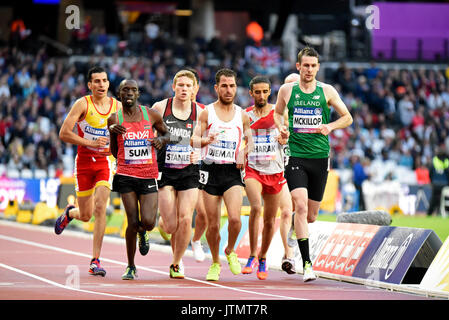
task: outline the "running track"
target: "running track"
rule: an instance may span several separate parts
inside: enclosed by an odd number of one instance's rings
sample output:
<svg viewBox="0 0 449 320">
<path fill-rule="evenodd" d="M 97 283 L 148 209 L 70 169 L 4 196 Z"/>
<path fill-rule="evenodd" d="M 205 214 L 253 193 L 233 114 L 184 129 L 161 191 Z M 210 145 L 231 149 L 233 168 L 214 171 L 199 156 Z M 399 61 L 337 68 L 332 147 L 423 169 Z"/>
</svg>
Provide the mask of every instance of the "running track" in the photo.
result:
<svg viewBox="0 0 449 320">
<path fill-rule="evenodd" d="M 125 239 L 105 237 L 102 252 L 102 265 L 107 271 L 106 278 L 90 276 L 87 271 L 91 255 L 91 234 L 67 230 L 60 236 L 55 235 L 52 228 L 39 226 L 26 225 L 0 220 L 0 300 L 168 300 L 231 300 L 236 303 L 260 300 L 391 300 L 426 300 L 424 296 L 396 292 L 322 278 L 312 282 L 304 283 L 301 275 L 289 275 L 280 271 L 270 270 L 268 280 L 259 281 L 255 275 L 232 275 L 226 263 L 222 263 L 220 282 L 209 282 L 204 280 L 210 263 L 207 259 L 201 263 L 196 262 L 189 251 L 183 259 L 187 277 L 182 280 L 168 278 L 168 268 L 171 262 L 171 254 L 168 247 L 151 243 L 149 255 L 142 257 L 137 250 L 136 259 L 138 278 L 133 281 L 125 281 L 120 279 L 126 267 Z"/>
</svg>

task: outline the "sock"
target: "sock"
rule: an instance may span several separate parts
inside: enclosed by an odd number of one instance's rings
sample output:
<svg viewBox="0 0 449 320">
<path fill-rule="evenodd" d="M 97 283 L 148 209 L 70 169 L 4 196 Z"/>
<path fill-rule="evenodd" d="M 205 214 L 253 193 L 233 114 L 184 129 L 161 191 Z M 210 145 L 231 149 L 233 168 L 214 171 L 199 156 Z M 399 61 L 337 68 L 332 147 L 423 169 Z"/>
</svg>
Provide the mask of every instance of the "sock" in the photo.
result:
<svg viewBox="0 0 449 320">
<path fill-rule="evenodd" d="M 67 217 L 69 222 L 73 220 L 72 216 L 71 218 L 69 214 L 69 213 L 71 209 L 69 209 L 68 211 L 67 209 L 66 216 Z"/>
<path fill-rule="evenodd" d="M 297 240 L 303 263 L 303 267 L 304 267 L 306 262 L 312 263 L 311 262 L 309 254 L 309 243 L 308 238 L 302 238 Z"/>
</svg>

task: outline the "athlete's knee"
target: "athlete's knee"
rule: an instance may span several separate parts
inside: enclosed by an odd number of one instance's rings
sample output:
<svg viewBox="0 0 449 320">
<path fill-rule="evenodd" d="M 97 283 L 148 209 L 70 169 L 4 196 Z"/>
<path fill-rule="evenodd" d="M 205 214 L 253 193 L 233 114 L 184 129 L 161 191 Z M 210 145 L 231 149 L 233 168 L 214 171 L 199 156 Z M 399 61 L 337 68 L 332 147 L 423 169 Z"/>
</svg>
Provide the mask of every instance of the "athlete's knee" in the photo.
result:
<svg viewBox="0 0 449 320">
<path fill-rule="evenodd" d="M 85 222 L 89 222 L 91 218 L 91 215 L 81 215 L 80 213 L 79 219 L 80 221 Z"/>
<path fill-rule="evenodd" d="M 150 231 L 155 227 L 156 223 L 156 215 L 152 215 L 154 216 L 146 217 L 148 216 L 142 217 L 141 222 L 142 226 L 145 230 Z M 165 223 L 164 226 L 165 228 Z"/>
<path fill-rule="evenodd" d="M 210 235 L 214 235 L 215 234 L 219 235 L 220 231 L 220 223 L 209 223 L 207 227 L 207 228 L 206 232 Z"/>
<path fill-rule="evenodd" d="M 261 212 L 262 212 L 262 208 L 261 204 L 255 204 L 257 205 L 252 205 L 251 204 L 250 215 L 255 217 L 260 216 Z"/>
<path fill-rule="evenodd" d="M 178 225 L 187 226 L 191 226 L 192 224 L 192 216 L 189 214 L 184 214 L 186 215 L 181 215 L 179 218 Z"/>
<path fill-rule="evenodd" d="M 241 224 L 241 220 L 239 215 L 235 215 L 237 216 L 228 216 L 228 222 L 229 226 L 240 226 Z"/>
<path fill-rule="evenodd" d="M 318 214 L 318 212 L 311 212 L 313 213 L 309 213 L 307 217 L 307 221 L 308 223 L 312 223 L 316 221 Z"/>
</svg>

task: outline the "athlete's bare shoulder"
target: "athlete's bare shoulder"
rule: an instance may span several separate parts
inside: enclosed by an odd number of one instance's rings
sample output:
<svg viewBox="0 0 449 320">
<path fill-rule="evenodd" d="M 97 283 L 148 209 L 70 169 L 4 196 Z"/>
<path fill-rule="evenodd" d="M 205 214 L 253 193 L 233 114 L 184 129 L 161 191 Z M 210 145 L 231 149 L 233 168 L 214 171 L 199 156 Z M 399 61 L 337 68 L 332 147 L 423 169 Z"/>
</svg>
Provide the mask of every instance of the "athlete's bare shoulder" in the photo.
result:
<svg viewBox="0 0 449 320">
<path fill-rule="evenodd" d="M 157 110 L 160 114 L 163 114 L 164 111 L 167 103 L 168 98 L 155 102 L 152 106 L 151 109 Z"/>
</svg>

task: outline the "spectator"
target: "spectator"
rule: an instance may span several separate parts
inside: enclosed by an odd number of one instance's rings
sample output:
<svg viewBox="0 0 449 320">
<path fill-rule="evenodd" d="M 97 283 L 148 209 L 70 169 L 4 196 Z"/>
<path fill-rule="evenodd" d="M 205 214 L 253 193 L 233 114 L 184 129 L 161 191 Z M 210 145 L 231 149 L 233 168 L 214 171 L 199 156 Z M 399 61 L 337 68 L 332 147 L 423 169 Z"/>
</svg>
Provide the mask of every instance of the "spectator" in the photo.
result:
<svg viewBox="0 0 449 320">
<path fill-rule="evenodd" d="M 440 201 L 441 197 L 441 192 L 444 187 L 449 185 L 449 159 L 446 154 L 444 147 L 440 146 L 437 150 L 436 155 L 433 157 L 431 165 L 430 175 L 432 187 L 432 192 L 431 199 L 427 213 L 428 216 L 430 216 L 434 213 L 435 209 L 439 208 Z"/>
</svg>

